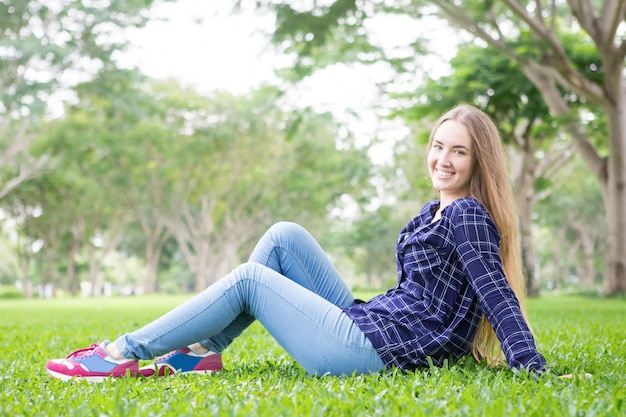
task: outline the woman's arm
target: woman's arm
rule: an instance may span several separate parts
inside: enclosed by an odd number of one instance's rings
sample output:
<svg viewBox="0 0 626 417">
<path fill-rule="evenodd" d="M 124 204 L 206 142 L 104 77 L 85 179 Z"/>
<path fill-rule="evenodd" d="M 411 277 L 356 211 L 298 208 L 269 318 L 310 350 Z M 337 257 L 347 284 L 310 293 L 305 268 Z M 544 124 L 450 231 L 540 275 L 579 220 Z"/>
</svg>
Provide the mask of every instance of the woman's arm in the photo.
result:
<svg viewBox="0 0 626 417">
<path fill-rule="evenodd" d="M 545 359 L 537 350 L 533 335 L 523 315 L 517 298 L 505 278 L 499 253 L 499 232 L 484 207 L 476 205 L 454 213 L 456 249 L 465 274 L 477 295 L 480 306 L 496 333 L 510 368 L 522 368 L 538 372 L 545 371 Z"/>
</svg>

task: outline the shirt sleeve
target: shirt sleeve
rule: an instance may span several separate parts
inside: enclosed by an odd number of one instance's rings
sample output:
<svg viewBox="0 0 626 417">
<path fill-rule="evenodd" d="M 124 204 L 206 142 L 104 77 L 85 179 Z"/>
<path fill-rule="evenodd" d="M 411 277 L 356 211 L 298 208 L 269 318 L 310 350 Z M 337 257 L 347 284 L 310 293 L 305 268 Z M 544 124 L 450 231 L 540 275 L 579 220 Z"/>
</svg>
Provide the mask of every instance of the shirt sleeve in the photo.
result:
<svg viewBox="0 0 626 417">
<path fill-rule="evenodd" d="M 480 306 L 496 333 L 509 366 L 515 369 L 522 368 L 537 372 L 545 371 L 545 359 L 538 351 L 532 334 L 522 314 L 518 300 L 505 278 L 499 253 L 500 235 L 490 216 L 482 206 L 476 206 L 457 211 L 453 216 L 456 247 L 461 264 L 470 283 L 477 295 Z"/>
</svg>

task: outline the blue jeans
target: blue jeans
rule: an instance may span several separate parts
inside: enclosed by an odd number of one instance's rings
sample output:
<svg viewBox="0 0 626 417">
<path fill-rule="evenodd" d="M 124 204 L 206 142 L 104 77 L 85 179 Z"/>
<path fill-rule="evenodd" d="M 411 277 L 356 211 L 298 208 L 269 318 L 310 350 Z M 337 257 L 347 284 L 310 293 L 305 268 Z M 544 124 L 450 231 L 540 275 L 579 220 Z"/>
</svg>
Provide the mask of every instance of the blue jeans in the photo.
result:
<svg viewBox="0 0 626 417">
<path fill-rule="evenodd" d="M 305 229 L 293 223 L 283 222 L 274 225 L 265 233 L 253 251 L 249 260 L 199 294 L 142 328 L 118 338 L 115 343 L 126 358 L 151 359 L 177 348 L 198 342 L 210 350 L 220 353 L 255 320 L 259 320 L 284 349 L 310 374 L 350 375 L 354 373 L 370 373 L 384 369 L 384 364 L 368 339 L 340 307 L 350 306 L 354 301 L 354 297 L 329 259 L 317 242 Z"/>
</svg>

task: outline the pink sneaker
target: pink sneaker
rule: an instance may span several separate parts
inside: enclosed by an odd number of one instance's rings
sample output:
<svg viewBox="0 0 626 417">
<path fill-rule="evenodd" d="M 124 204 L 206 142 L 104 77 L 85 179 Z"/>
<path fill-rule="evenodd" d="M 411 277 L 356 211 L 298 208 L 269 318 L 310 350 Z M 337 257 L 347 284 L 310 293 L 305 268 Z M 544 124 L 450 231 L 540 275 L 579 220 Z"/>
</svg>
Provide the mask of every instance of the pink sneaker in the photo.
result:
<svg viewBox="0 0 626 417">
<path fill-rule="evenodd" d="M 94 344 L 90 347 L 77 350 L 68 355 L 65 359 L 52 359 L 47 362 L 46 369 L 51 376 L 63 380 L 68 380 L 74 377 L 84 378 L 89 381 L 98 382 L 110 377 L 135 376 L 141 375 L 140 374 L 137 360 L 130 359 L 116 360 L 110 357 L 104 348 L 109 342 L 104 340 L 102 343 Z"/>
<path fill-rule="evenodd" d="M 220 371 L 223 367 L 221 355 L 214 352 L 210 352 L 206 355 L 198 355 L 191 351 L 188 347 L 184 347 L 171 352 L 163 357 L 159 358 L 153 363 L 139 369 L 140 373 L 145 376 L 168 376 L 176 374 L 197 373 L 207 374 Z"/>
</svg>

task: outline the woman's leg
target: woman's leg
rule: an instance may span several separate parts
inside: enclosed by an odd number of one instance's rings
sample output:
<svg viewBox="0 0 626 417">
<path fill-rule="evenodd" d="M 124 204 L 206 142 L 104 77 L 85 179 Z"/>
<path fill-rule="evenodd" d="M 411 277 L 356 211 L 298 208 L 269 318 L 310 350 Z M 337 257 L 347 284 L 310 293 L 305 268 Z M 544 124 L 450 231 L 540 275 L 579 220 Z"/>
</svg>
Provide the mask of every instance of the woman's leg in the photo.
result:
<svg viewBox="0 0 626 417">
<path fill-rule="evenodd" d="M 264 265 L 287 277 L 293 281 L 310 290 L 336 305 L 341 306 L 349 306 L 354 302 L 354 298 L 350 290 L 343 280 L 341 276 L 319 244 L 306 229 L 297 224 L 289 222 L 279 222 L 270 228 L 259 241 L 250 256 L 249 261 Z"/>
<path fill-rule="evenodd" d="M 350 290 L 335 267 L 319 244 L 306 229 L 297 224 L 289 222 L 279 222 L 272 226 L 261 238 L 252 252 L 249 261 L 266 266 L 340 307 L 345 307 L 353 304 L 354 298 Z M 200 345 L 209 350 L 220 353 L 255 320 L 248 313 L 243 313 L 217 335 L 201 341 Z"/>
<path fill-rule="evenodd" d="M 293 358 L 311 374 L 345 374 L 373 372 L 383 369 L 384 364 L 369 341 L 356 325 L 338 306 L 270 268 L 256 262 L 249 262 L 239 267 L 209 288 L 167 314 L 137 331 L 123 336 L 115 342 L 126 358 L 150 358 L 203 338 L 219 335 L 244 313 L 259 320 Z"/>
<path fill-rule="evenodd" d="M 267 279 L 273 279 L 278 282 L 294 281 L 286 286 L 296 288 L 295 293 L 300 293 L 305 305 L 313 298 L 321 298 L 325 302 L 324 308 L 335 306 L 350 306 L 354 299 L 350 291 L 329 259 L 315 240 L 305 229 L 293 223 L 282 222 L 273 226 L 259 241 L 250 258 L 250 263 L 266 266 L 261 274 Z M 271 320 L 263 320 L 260 314 L 274 312 L 274 308 L 262 309 L 254 299 L 258 311 L 254 313 L 244 308 L 234 318 L 230 317 L 220 323 L 221 331 L 188 329 L 186 325 L 182 327 L 184 335 L 181 339 L 166 337 L 167 343 L 156 343 L 151 336 L 163 331 L 162 326 L 175 319 L 174 323 L 178 323 L 183 312 L 182 319 L 197 322 L 189 317 L 189 312 L 203 309 L 203 294 L 214 293 L 222 291 L 220 282 L 186 303 L 153 324 L 118 339 L 116 344 L 126 357 L 151 358 L 175 348 L 197 341 L 204 333 L 209 335 L 201 344 L 208 349 L 219 352 L 231 343 L 233 339 L 237 336 L 257 318 L 263 322 L 270 331 L 291 354 L 309 370 L 318 370 L 320 365 L 313 365 L 315 358 L 308 353 L 310 365 L 305 364 L 306 359 L 299 359 L 297 341 L 306 341 L 318 337 L 318 329 L 313 327 L 311 335 L 303 336 L 304 328 L 299 323 L 295 326 L 281 325 Z M 348 317 L 338 308 L 334 308 L 333 315 L 329 313 L 328 319 L 338 332 L 334 337 L 357 337 L 359 343 L 364 342 L 369 350 L 371 345 Z M 307 313 L 302 309 L 297 309 L 289 318 Z M 246 273 L 233 271 L 230 275 L 246 277 Z M 380 363 L 378 355 L 374 354 L 375 369 Z M 283 320 L 286 316 L 279 307 L 279 315 Z M 291 329 L 288 338 L 283 333 L 285 329 Z M 251 266 L 241 266 L 238 270 L 251 268 Z M 319 354 L 323 355 L 324 349 L 319 349 Z M 352 369 L 348 360 L 346 367 Z M 258 272 L 247 275 L 258 276 Z M 312 297 L 311 291 L 319 297 Z M 292 304 L 292 308 L 298 305 Z M 268 302 L 271 307 L 275 306 Z"/>
</svg>

